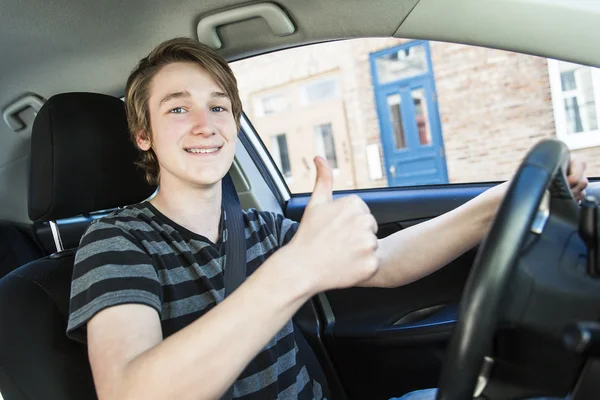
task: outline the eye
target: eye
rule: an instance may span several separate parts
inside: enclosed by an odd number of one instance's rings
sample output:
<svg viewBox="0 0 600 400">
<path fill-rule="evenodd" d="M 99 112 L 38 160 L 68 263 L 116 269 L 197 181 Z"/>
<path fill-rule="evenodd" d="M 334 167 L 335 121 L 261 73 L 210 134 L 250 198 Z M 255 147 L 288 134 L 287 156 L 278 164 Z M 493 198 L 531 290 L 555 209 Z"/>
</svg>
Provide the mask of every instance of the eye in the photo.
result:
<svg viewBox="0 0 600 400">
<path fill-rule="evenodd" d="M 214 112 L 223 112 L 227 110 L 224 107 L 220 106 L 212 106 L 210 110 Z"/>
<path fill-rule="evenodd" d="M 169 113 L 178 114 L 184 113 L 187 111 L 182 107 L 177 107 L 170 110 Z"/>
</svg>

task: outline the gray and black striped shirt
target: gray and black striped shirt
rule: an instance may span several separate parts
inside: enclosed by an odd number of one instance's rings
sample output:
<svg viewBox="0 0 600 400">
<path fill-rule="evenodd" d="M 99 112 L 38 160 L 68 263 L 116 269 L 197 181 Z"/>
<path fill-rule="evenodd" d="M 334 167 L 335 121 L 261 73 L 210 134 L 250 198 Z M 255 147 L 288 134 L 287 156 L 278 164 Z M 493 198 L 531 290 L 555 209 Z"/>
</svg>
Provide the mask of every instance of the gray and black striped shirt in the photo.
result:
<svg viewBox="0 0 600 400">
<path fill-rule="evenodd" d="M 223 270 L 227 232 L 225 228 L 216 244 L 178 225 L 162 214 L 147 201 L 120 210 L 93 222 L 83 236 L 76 255 L 71 292 L 70 314 L 67 333 L 73 339 L 85 341 L 85 324 L 102 309 L 119 304 L 140 303 L 154 308 L 160 316 L 163 334 L 165 338 L 191 323 L 222 301 L 224 297 L 224 277 Z M 293 322 L 289 321 L 284 327 L 250 363 L 234 384 L 234 399 L 323 399 L 321 385 L 310 376 L 294 342 Z M 251 274 L 276 250 L 290 241 L 297 229 L 297 223 L 274 213 L 251 210 L 244 212 L 247 253 L 247 274 Z"/>
</svg>

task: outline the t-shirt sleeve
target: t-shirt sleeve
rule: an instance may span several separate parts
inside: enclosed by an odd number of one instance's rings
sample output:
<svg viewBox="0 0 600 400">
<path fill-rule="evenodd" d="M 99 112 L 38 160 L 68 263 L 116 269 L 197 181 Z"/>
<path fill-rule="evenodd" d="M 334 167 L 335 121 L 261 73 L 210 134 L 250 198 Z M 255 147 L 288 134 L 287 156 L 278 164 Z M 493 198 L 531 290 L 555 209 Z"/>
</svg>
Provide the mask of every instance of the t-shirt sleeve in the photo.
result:
<svg viewBox="0 0 600 400">
<path fill-rule="evenodd" d="M 99 220 L 92 223 L 82 238 L 75 258 L 71 288 L 69 317 L 67 335 L 73 339 L 86 342 L 86 323 L 101 310 L 115 305 L 132 303 L 143 304 L 154 308 L 160 315 L 162 300 L 160 281 L 152 259 L 134 237 L 119 226 Z"/>
<path fill-rule="evenodd" d="M 296 233 L 299 227 L 299 223 L 293 220 L 287 218 L 280 214 L 274 214 L 274 219 L 276 227 L 276 231 L 278 236 L 279 247 L 284 246 L 290 242 Z"/>
</svg>

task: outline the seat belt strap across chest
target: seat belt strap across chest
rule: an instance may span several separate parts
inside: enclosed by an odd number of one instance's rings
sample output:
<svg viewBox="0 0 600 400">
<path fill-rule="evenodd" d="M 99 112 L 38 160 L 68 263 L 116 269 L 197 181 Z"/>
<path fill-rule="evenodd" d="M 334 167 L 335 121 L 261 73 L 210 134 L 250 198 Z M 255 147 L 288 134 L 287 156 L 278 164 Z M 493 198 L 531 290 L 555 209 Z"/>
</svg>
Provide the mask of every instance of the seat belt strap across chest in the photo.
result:
<svg viewBox="0 0 600 400">
<path fill-rule="evenodd" d="M 225 291 L 225 297 L 229 296 L 233 291 L 243 283 L 246 277 L 246 243 L 244 222 L 241 205 L 231 176 L 228 172 L 222 180 L 222 207 L 226 217 L 223 219 L 227 234 L 225 241 L 225 262 L 224 269 Z M 231 400 L 233 397 L 233 385 L 221 398 L 221 400 Z"/>
<path fill-rule="evenodd" d="M 225 274 L 225 296 L 229 296 L 234 290 L 242 284 L 246 277 L 246 243 L 244 222 L 241 205 L 234 184 L 229 173 L 223 179 L 223 209 L 225 213 L 224 223 L 226 227 L 227 236 L 226 238 L 224 276 Z"/>
</svg>

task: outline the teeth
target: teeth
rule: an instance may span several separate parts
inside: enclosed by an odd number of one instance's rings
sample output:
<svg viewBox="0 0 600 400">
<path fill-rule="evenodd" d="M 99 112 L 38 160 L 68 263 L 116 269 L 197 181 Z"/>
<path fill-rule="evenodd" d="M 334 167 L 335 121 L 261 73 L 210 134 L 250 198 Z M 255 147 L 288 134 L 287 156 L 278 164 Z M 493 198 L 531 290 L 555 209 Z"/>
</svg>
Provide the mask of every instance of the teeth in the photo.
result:
<svg viewBox="0 0 600 400">
<path fill-rule="evenodd" d="M 209 153 L 213 153 L 219 150 L 219 148 L 212 148 L 208 149 L 186 149 L 187 152 L 194 153 L 203 153 L 201 154 Z"/>
</svg>

